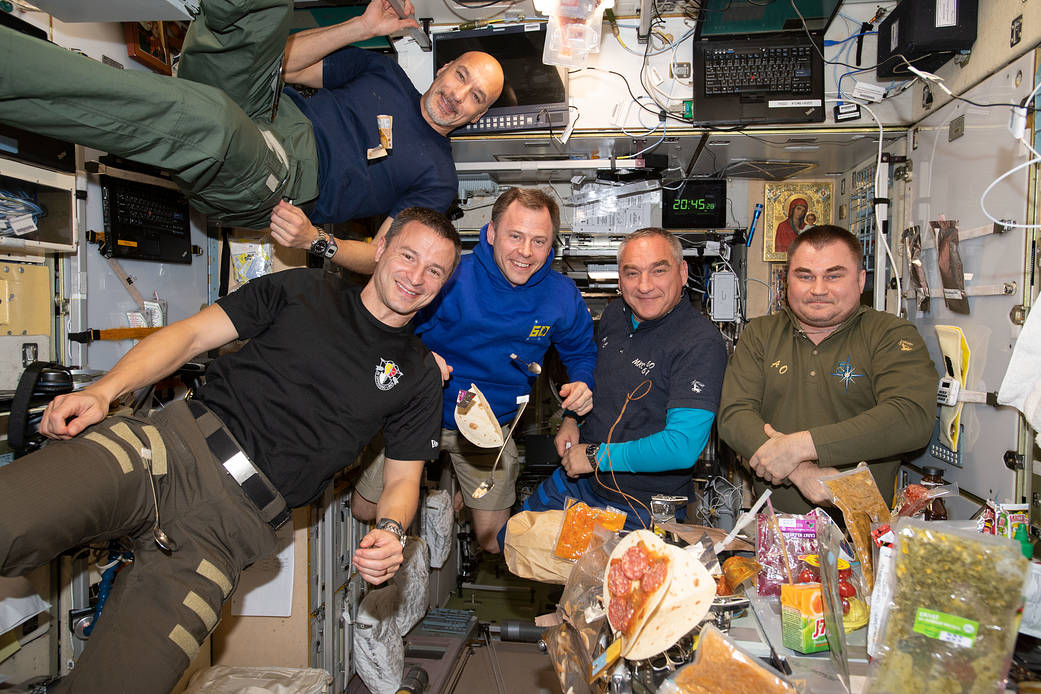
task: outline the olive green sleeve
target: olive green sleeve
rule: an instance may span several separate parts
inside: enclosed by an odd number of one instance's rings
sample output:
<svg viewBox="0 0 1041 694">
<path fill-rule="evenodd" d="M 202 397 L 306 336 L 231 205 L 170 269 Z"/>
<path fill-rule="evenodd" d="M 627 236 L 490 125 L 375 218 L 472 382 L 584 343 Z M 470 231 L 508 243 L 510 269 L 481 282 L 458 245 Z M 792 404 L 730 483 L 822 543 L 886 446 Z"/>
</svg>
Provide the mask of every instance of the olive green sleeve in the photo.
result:
<svg viewBox="0 0 1041 694">
<path fill-rule="evenodd" d="M 748 460 L 768 438 L 765 433 L 761 410 L 765 383 L 762 337 L 754 320 L 743 331 L 725 372 L 718 418 L 718 429 L 721 439 L 735 451 Z"/>
</svg>

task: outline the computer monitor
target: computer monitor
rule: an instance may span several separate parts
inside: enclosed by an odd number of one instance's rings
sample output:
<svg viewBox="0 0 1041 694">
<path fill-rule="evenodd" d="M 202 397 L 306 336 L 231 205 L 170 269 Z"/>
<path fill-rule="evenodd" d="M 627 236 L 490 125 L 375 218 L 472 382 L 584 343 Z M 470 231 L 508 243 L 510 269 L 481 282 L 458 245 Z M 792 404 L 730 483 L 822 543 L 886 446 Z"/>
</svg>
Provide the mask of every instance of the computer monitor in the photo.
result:
<svg viewBox="0 0 1041 694">
<path fill-rule="evenodd" d="M 489 27 L 482 29 L 436 33 L 432 35 L 434 73 L 450 61 L 469 51 L 483 51 L 496 57 L 502 66 L 505 80 L 502 94 L 479 121 L 456 130 L 457 134 L 481 133 L 514 130 L 559 129 L 566 127 L 569 117 L 566 68 L 543 64 L 542 57 L 547 32 L 544 24 L 527 24 Z"/>
</svg>

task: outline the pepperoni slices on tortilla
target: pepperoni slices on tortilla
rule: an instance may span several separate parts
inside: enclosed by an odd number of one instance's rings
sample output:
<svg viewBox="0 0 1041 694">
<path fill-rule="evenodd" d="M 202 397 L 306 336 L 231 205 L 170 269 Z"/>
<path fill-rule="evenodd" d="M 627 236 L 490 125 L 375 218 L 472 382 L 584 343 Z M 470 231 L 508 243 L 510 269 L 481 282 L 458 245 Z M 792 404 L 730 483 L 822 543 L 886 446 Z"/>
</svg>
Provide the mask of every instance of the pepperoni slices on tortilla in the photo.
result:
<svg viewBox="0 0 1041 694">
<path fill-rule="evenodd" d="M 705 566 L 688 551 L 666 543 L 658 536 L 648 530 L 638 530 L 625 536 L 612 551 L 604 577 L 604 602 L 612 627 L 622 635 L 621 656 L 631 660 L 643 660 L 663 652 L 698 625 L 708 613 L 716 591 L 715 583 Z"/>
<path fill-rule="evenodd" d="M 642 628 L 665 594 L 669 576 L 667 545 L 654 533 L 644 530 L 637 530 L 625 536 L 612 551 L 605 574 L 604 583 L 604 601 L 612 627 L 622 634 L 622 656 L 635 643 Z"/>
<path fill-rule="evenodd" d="M 667 587 L 664 596 L 645 622 L 634 642 L 622 654 L 630 660 L 641 660 L 652 657 L 674 645 L 680 638 L 695 628 L 708 614 L 716 593 L 716 585 L 706 567 L 693 555 L 685 549 L 671 545 L 666 545 L 666 554 L 669 561 L 661 565 L 667 573 Z M 642 579 L 645 585 L 653 585 L 655 565 L 652 565 Z"/>
</svg>

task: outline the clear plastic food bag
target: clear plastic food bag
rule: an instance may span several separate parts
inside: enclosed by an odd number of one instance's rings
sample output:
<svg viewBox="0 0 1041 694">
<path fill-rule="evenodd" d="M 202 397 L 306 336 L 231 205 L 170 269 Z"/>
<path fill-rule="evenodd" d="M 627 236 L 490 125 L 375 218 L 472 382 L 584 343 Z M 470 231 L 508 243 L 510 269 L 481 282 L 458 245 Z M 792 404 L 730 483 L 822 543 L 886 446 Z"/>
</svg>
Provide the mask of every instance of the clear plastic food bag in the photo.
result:
<svg viewBox="0 0 1041 694">
<path fill-rule="evenodd" d="M 656 694 L 796 694 L 798 690 L 779 673 L 740 649 L 713 625 L 709 624 L 702 629 L 694 662 L 679 669 L 661 684 Z"/>
<path fill-rule="evenodd" d="M 952 484 L 930 487 L 919 484 L 908 484 L 897 493 L 889 522 L 891 526 L 901 517 L 914 517 L 924 512 L 932 503 L 934 499 L 957 495 L 959 491 L 958 484 Z"/>
<path fill-rule="evenodd" d="M 889 578 L 894 588 L 879 630 L 881 634 L 866 690 L 876 694 L 991 694 L 1004 690 L 1004 681 L 1016 638 L 1016 620 L 1021 604 L 1029 563 L 1012 540 L 953 529 L 917 519 L 902 519 L 897 528 L 893 563 Z"/>
<path fill-rule="evenodd" d="M 890 518 L 890 511 L 879 492 L 872 474 L 866 463 L 862 462 L 855 469 L 834 475 L 821 477 L 820 481 L 829 491 L 835 504 L 842 512 L 846 527 L 862 569 L 868 593 L 874 588 L 874 566 L 872 548 L 873 542 L 871 533 L 874 524 L 885 523 Z"/>
<path fill-rule="evenodd" d="M 821 522 L 828 518 L 822 509 L 814 509 L 805 515 L 778 513 L 775 525 L 768 514 L 757 514 L 756 560 L 763 567 L 757 578 L 758 595 L 773 596 L 780 595 L 780 584 L 804 582 L 800 578 L 801 573 L 812 567 L 799 557 L 818 554 L 817 530 Z"/>
</svg>

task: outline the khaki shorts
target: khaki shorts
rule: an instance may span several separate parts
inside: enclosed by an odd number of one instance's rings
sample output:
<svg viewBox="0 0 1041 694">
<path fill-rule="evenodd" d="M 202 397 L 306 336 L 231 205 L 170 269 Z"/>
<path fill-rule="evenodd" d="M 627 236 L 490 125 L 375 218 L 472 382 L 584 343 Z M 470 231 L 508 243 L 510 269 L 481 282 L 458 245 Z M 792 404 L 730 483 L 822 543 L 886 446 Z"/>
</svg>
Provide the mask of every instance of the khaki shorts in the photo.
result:
<svg viewBox="0 0 1041 694">
<path fill-rule="evenodd" d="M 472 499 L 472 492 L 487 479 L 499 450 L 495 448 L 480 448 L 461 436 L 457 430 L 441 429 L 441 450 L 449 454 L 465 505 L 473 509 L 493 511 L 512 508 L 515 500 L 515 486 L 519 471 L 518 450 L 511 436 L 507 444 L 494 474 L 494 485 L 482 499 Z M 355 490 L 364 498 L 374 503 L 378 501 L 383 489 L 384 452 L 380 451 L 368 466 L 356 484 Z M 502 431 L 505 438 L 509 428 L 503 425 Z"/>
</svg>

